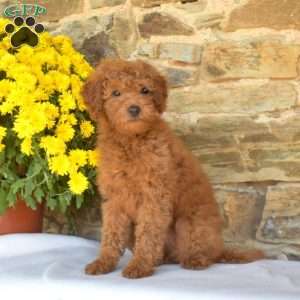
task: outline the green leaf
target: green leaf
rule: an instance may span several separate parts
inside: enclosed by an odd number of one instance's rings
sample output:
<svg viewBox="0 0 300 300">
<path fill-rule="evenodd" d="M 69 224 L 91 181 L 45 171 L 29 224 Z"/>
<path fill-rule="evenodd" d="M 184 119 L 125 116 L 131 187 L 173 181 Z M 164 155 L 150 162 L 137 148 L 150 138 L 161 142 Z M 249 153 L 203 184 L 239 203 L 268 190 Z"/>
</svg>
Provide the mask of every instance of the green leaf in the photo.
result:
<svg viewBox="0 0 300 300">
<path fill-rule="evenodd" d="M 9 160 L 10 160 L 14 159 L 17 153 L 16 152 L 15 147 L 8 147 L 7 150 L 7 156 Z"/>
<path fill-rule="evenodd" d="M 70 193 L 66 193 L 64 196 L 67 202 L 68 201 L 70 205 L 73 195 Z"/>
<path fill-rule="evenodd" d="M 0 167 L 5 161 L 5 151 L 1 151 L 0 154 Z"/>
<path fill-rule="evenodd" d="M 7 193 L 4 189 L 0 188 L 0 215 L 4 213 L 8 206 L 6 199 L 7 197 Z"/>
<path fill-rule="evenodd" d="M 10 189 L 12 193 L 16 195 L 19 191 L 20 189 L 24 187 L 24 182 L 25 184 L 24 180 L 20 179 L 16 181 L 12 184 Z"/>
<path fill-rule="evenodd" d="M 11 170 L 9 165 L 8 164 L 4 164 L 6 165 L 3 165 L 2 172 L 2 176 L 6 179 L 10 181 L 15 181 L 17 178 L 16 174 Z"/>
<path fill-rule="evenodd" d="M 46 181 L 47 187 L 49 191 L 53 191 L 53 185 L 54 187 L 52 180 L 53 182 L 53 176 L 50 176 L 52 175 L 45 173 L 47 172 L 44 172 L 44 176 L 46 179 Z"/>
<path fill-rule="evenodd" d="M 34 192 L 34 196 L 38 203 L 41 203 L 44 199 L 45 194 L 42 188 L 38 187 L 39 188 L 36 188 Z"/>
<path fill-rule="evenodd" d="M 77 209 L 81 208 L 82 205 L 84 201 L 84 196 L 82 195 L 77 195 L 76 198 L 76 207 Z"/>
<path fill-rule="evenodd" d="M 24 199 L 24 200 L 26 203 L 30 208 L 35 210 L 36 208 L 36 202 L 32 196 L 30 195 L 29 195 L 25 198 Z"/>
<path fill-rule="evenodd" d="M 58 196 L 61 212 L 62 211 L 64 214 L 69 206 L 70 206 L 72 198 L 73 197 L 71 193 L 64 193 Z"/>
<path fill-rule="evenodd" d="M 9 192 L 8 192 L 6 200 L 8 204 L 9 207 L 15 206 L 13 205 L 16 203 L 17 199 L 17 197 L 15 193 L 14 194 L 11 188 L 10 188 Z"/>
<path fill-rule="evenodd" d="M 29 177 L 33 177 L 39 174 L 42 169 L 42 166 L 38 160 L 34 160 L 30 165 L 26 175 Z"/>
<path fill-rule="evenodd" d="M 57 202 L 55 198 L 50 196 L 49 197 L 47 200 L 47 206 L 52 210 L 54 210 L 56 208 L 57 204 Z"/>
<path fill-rule="evenodd" d="M 58 198 L 60 210 L 64 213 L 66 212 L 68 206 L 68 202 L 65 198 L 64 195 L 59 195 Z"/>
<path fill-rule="evenodd" d="M 32 195 L 35 185 L 33 181 L 27 181 L 25 185 L 25 190 L 24 197 L 26 198 L 30 196 L 32 196 Z"/>
</svg>

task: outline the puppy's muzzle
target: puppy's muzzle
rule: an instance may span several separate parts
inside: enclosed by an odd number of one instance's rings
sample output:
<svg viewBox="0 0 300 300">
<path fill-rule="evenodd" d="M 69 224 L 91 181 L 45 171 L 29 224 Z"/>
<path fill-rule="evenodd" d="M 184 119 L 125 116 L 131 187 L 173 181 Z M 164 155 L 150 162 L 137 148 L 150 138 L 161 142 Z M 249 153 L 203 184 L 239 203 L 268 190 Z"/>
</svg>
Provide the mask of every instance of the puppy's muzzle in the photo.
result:
<svg viewBox="0 0 300 300">
<path fill-rule="evenodd" d="M 135 105 L 131 105 L 128 109 L 128 114 L 129 112 L 130 116 L 135 118 L 138 117 L 139 113 L 140 115 L 141 109 L 139 106 Z"/>
</svg>

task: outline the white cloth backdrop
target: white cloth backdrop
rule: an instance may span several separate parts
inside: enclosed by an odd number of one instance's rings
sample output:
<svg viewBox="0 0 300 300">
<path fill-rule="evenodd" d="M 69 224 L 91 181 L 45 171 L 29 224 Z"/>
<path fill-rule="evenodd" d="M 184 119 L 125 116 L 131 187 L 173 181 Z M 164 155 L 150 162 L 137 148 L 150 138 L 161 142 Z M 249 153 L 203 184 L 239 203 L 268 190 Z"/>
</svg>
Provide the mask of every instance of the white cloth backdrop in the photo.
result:
<svg viewBox="0 0 300 300">
<path fill-rule="evenodd" d="M 177 265 L 167 265 L 159 267 L 153 277 L 136 280 L 123 279 L 120 272 L 130 257 L 128 252 L 120 263 L 118 269 L 111 274 L 93 277 L 85 275 L 83 271 L 85 264 L 95 258 L 99 246 L 97 242 L 87 240 L 75 237 L 43 234 L 25 234 L 0 236 L 0 299 L 7 300 L 17 300 L 21 299 L 40 300 L 119 300 L 123 299 L 138 300 L 195 300 L 244 300 L 249 299 L 278 300 L 300 299 L 300 262 L 263 260 L 263 261 L 243 265 L 221 264 L 215 265 L 206 270 L 200 271 L 183 270 Z"/>
</svg>

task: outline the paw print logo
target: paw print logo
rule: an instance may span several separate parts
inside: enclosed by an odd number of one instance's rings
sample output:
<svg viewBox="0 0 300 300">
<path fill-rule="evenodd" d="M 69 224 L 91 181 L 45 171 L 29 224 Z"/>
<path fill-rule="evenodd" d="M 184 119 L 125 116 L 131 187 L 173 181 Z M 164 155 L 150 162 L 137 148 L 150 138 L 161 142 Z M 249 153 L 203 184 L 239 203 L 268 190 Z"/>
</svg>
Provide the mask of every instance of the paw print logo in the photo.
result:
<svg viewBox="0 0 300 300">
<path fill-rule="evenodd" d="M 39 41 L 38 34 L 43 32 L 45 27 L 41 24 L 36 24 L 35 18 L 31 16 L 27 17 L 24 21 L 23 17 L 18 16 L 14 20 L 14 25 L 12 24 L 7 24 L 5 28 L 6 33 L 11 34 L 11 45 L 15 48 L 17 48 L 24 44 L 26 44 L 32 47 L 35 47 L 38 43 Z M 25 20 L 25 25 L 24 23 Z"/>
</svg>

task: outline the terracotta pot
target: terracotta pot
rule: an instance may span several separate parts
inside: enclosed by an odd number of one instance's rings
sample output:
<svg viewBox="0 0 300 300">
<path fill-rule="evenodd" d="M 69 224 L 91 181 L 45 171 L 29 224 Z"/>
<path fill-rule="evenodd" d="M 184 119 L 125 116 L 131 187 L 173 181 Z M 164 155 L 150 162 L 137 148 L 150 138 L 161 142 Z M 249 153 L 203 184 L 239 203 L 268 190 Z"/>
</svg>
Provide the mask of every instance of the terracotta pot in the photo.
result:
<svg viewBox="0 0 300 300">
<path fill-rule="evenodd" d="M 33 210 L 26 206 L 25 202 L 21 200 L 17 200 L 15 207 L 9 209 L 2 215 L 0 215 L 0 234 L 19 233 L 38 233 L 42 232 L 43 212 L 43 204 L 39 204 L 36 209 L 37 210 Z"/>
</svg>

